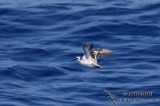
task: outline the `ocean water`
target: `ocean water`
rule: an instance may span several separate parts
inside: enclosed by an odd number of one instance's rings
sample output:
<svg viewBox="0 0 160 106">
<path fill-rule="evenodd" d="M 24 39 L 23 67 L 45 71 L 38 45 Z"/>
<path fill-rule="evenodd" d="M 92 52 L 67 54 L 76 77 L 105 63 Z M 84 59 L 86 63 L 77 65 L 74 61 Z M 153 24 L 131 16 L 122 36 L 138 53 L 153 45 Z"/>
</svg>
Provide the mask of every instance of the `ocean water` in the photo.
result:
<svg viewBox="0 0 160 106">
<path fill-rule="evenodd" d="M 0 106 L 114 106 L 110 99 L 105 97 L 107 95 L 102 91 L 105 90 L 117 96 L 114 99 L 122 98 L 145 99 L 160 99 L 160 0 L 77 0 L 1 0 L 0 3 Z M 83 45 L 91 42 L 94 44 L 94 49 L 98 49 L 103 48 L 115 51 L 115 55 L 101 56 L 99 57 L 98 62 L 103 68 L 99 69 L 82 66 L 76 61 L 73 59 L 77 56 L 83 56 Z M 120 102 L 116 101 L 117 106 L 159 106 L 160 102 Z M 152 92 L 152 96 L 124 96 L 122 92 Z"/>
</svg>

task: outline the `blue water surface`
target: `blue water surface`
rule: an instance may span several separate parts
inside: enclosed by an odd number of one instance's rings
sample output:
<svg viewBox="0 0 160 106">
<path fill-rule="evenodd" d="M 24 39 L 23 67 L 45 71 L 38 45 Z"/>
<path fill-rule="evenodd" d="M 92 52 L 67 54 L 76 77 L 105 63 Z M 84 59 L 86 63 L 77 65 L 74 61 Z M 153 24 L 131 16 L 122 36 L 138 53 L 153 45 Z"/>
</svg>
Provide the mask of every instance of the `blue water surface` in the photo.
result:
<svg viewBox="0 0 160 106">
<path fill-rule="evenodd" d="M 131 98 L 146 99 L 160 99 L 160 16 L 160 0 L 78 0 L 0 0 L 0 106 L 114 106 L 110 99 L 105 97 L 104 89 L 117 96 L 115 99 L 120 98 L 130 98 L 127 96 L 123 96 L 123 92 L 152 92 L 152 96 L 132 97 Z M 101 56 L 99 57 L 98 62 L 103 68 L 99 69 L 91 68 L 79 65 L 79 63 L 73 59 L 77 56 L 83 55 L 83 45 L 90 42 L 94 43 L 94 49 L 101 49 L 99 48 L 109 49 L 115 51 L 115 55 Z M 120 102 L 116 101 L 117 106 L 159 106 L 160 102 Z"/>
</svg>

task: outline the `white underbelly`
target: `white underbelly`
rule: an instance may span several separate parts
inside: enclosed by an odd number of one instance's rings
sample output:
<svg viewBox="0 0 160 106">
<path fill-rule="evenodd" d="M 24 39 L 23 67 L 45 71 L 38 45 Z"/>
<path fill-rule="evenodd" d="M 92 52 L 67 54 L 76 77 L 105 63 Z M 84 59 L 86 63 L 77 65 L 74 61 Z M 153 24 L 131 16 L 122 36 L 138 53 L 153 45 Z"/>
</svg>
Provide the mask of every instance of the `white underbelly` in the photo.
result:
<svg viewBox="0 0 160 106">
<path fill-rule="evenodd" d="M 93 65 L 93 62 L 89 60 L 86 60 L 78 62 L 82 65 L 91 67 L 95 67 Z"/>
</svg>

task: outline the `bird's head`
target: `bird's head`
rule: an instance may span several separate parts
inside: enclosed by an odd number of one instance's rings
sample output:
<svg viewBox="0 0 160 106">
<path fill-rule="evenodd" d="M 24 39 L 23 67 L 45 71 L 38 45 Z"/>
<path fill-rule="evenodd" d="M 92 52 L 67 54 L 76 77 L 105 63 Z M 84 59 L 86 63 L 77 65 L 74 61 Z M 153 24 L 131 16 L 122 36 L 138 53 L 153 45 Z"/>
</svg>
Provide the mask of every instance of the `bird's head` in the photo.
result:
<svg viewBox="0 0 160 106">
<path fill-rule="evenodd" d="M 81 58 L 80 56 L 77 56 L 75 59 L 79 61 Z"/>
</svg>

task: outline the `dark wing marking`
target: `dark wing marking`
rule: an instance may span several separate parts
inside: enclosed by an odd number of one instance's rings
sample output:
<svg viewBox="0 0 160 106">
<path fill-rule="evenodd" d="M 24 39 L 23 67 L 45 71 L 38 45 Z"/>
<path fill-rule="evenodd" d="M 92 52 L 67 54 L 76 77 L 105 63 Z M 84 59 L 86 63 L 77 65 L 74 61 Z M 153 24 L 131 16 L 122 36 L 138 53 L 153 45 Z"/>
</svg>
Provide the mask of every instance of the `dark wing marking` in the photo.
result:
<svg viewBox="0 0 160 106">
<path fill-rule="evenodd" d="M 93 44 L 91 43 L 87 44 L 86 43 L 83 47 L 84 51 L 84 55 L 86 56 L 87 59 L 91 54 L 91 51 L 93 47 Z"/>
<path fill-rule="evenodd" d="M 114 54 L 114 52 L 110 50 L 104 49 L 98 49 L 96 50 L 92 50 L 91 53 L 92 57 L 95 59 L 99 58 L 97 57 L 102 54 L 103 55 L 107 55 Z"/>
<path fill-rule="evenodd" d="M 116 106 L 115 100 L 114 99 L 115 95 L 112 94 L 105 90 L 103 91 L 107 94 L 106 97 L 109 97 L 113 104 Z"/>
</svg>

